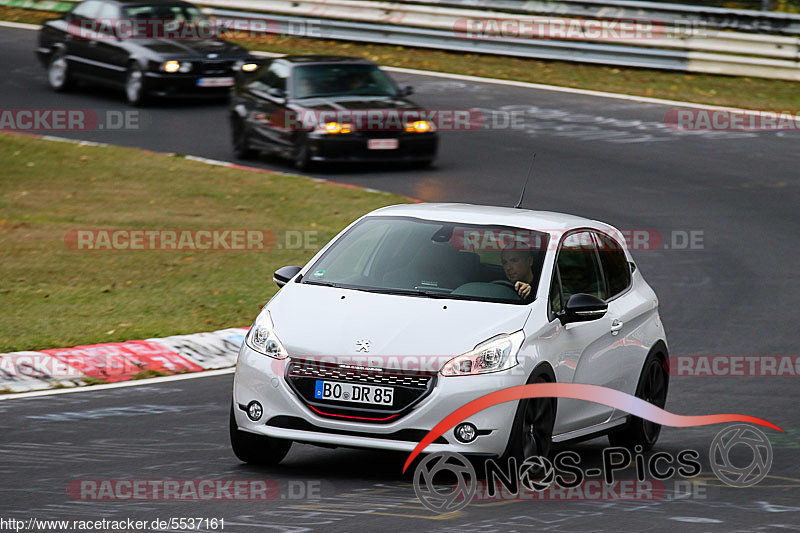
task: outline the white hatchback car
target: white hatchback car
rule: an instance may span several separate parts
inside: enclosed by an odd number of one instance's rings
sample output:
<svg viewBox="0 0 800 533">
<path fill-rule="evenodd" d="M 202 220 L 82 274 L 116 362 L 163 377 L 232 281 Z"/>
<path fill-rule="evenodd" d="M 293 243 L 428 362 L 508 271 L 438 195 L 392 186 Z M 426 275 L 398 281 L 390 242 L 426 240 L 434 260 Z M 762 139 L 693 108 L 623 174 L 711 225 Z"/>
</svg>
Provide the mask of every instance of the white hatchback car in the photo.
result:
<svg viewBox="0 0 800 533">
<path fill-rule="evenodd" d="M 329 242 L 303 267 L 283 267 L 274 274 L 280 289 L 255 320 L 241 348 L 236 368 L 230 423 L 231 444 L 237 457 L 246 462 L 272 465 L 282 460 L 294 441 L 331 447 L 340 446 L 411 451 L 431 428 L 461 406 L 488 393 L 525 383 L 550 382 L 595 384 L 629 393 L 664 408 L 668 389 L 667 346 L 656 297 L 631 258 L 620 232 L 607 224 L 571 215 L 520 209 L 457 204 L 413 204 L 383 207 L 358 219 Z M 526 457 L 548 454 L 552 445 L 607 434 L 613 445 L 653 447 L 661 426 L 603 405 L 579 400 L 546 398 L 500 403 L 471 416 L 431 443 L 426 452 L 449 451 L 478 455 Z"/>
</svg>

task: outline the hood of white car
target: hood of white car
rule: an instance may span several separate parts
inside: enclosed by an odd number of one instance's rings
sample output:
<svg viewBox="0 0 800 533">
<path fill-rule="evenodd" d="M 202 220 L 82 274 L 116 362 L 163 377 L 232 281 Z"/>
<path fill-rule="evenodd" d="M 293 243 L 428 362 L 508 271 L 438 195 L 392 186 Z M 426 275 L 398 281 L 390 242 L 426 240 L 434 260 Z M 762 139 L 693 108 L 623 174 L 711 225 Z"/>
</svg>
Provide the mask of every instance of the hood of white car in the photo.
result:
<svg viewBox="0 0 800 533">
<path fill-rule="evenodd" d="M 519 305 L 381 294 L 319 286 L 289 283 L 268 303 L 276 334 L 291 356 L 312 356 L 316 359 L 326 356 L 337 358 L 362 358 L 365 365 L 397 368 L 398 357 L 418 356 L 447 359 L 473 349 L 477 344 L 500 334 L 521 330 L 530 312 L 529 306 Z"/>
</svg>

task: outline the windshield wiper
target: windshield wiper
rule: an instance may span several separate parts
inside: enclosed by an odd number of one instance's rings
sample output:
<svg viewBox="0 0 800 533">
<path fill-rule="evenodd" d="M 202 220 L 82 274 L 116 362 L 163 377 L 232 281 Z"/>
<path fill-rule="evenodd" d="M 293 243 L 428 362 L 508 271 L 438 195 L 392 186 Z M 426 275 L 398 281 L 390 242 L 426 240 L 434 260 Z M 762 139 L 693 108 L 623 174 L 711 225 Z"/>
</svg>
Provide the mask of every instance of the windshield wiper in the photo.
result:
<svg viewBox="0 0 800 533">
<path fill-rule="evenodd" d="M 362 291 L 367 292 L 383 294 L 399 295 L 418 296 L 427 296 L 427 293 L 424 291 L 412 289 L 399 289 L 376 287 L 348 287 L 353 289 Z"/>
<path fill-rule="evenodd" d="M 341 286 L 337 284 L 332 282 L 319 280 L 315 281 L 314 280 L 310 280 L 308 281 L 304 281 L 301 283 L 305 284 L 322 286 L 338 288 Z"/>
<path fill-rule="evenodd" d="M 382 294 L 400 295 L 424 297 L 436 299 L 471 299 L 467 296 L 461 295 L 454 295 L 450 292 L 434 291 L 430 291 L 418 289 L 398 289 L 374 287 L 351 287 L 353 289 Z"/>
</svg>

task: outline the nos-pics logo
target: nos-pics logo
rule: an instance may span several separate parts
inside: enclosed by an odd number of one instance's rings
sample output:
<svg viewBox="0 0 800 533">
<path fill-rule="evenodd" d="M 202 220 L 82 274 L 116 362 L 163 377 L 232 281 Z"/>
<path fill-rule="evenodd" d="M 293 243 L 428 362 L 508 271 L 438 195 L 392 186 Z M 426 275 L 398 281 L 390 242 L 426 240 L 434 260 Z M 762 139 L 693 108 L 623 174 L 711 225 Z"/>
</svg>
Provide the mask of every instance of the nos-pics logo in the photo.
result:
<svg viewBox="0 0 800 533">
<path fill-rule="evenodd" d="M 765 478 L 771 469 L 773 458 L 772 446 L 765 434 L 753 426 L 745 424 L 739 424 L 722 429 L 714 438 L 709 449 L 709 458 L 712 469 L 719 480 L 730 486 L 740 488 L 753 486 Z M 467 506 L 475 497 L 478 486 L 478 477 L 474 467 L 463 455 L 453 452 L 438 452 L 426 456 L 417 466 L 414 472 L 413 483 L 417 497 L 426 508 L 437 513 L 445 513 L 457 511 Z M 547 458 L 530 457 L 519 466 L 519 485 L 528 490 L 540 492 L 549 488 L 557 478 L 553 465 Z M 740 451 L 748 447 L 752 455 L 749 464 L 744 464 L 742 453 L 736 453 L 737 457 L 732 457 L 732 449 L 738 446 Z"/>
</svg>

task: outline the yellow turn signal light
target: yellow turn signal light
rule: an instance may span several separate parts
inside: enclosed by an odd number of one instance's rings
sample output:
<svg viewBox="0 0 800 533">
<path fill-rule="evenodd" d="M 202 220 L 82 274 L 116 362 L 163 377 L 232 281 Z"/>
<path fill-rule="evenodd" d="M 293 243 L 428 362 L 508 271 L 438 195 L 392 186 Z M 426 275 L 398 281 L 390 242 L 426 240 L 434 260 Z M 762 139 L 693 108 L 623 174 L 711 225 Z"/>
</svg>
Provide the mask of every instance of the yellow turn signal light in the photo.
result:
<svg viewBox="0 0 800 533">
<path fill-rule="evenodd" d="M 422 120 L 420 121 L 415 121 L 411 123 L 406 124 L 405 131 L 409 132 L 424 133 L 432 131 L 433 127 L 432 124 L 427 121 Z"/>
<path fill-rule="evenodd" d="M 332 134 L 347 133 L 351 133 L 352 129 L 350 124 L 341 124 L 337 122 L 330 122 L 325 124 L 324 128 L 327 133 Z"/>
</svg>

